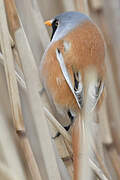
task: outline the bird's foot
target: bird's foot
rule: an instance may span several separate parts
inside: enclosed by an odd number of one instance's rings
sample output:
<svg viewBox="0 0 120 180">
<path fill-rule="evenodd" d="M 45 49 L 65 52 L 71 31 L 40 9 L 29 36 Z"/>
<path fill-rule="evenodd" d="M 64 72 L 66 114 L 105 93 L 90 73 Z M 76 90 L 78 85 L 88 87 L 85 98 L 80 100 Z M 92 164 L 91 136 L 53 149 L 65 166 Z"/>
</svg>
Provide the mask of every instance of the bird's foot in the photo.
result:
<svg viewBox="0 0 120 180">
<path fill-rule="evenodd" d="M 51 138 L 54 139 L 55 139 L 61 135 L 60 131 L 59 133 L 58 131 L 55 136 Z M 64 128 L 67 132 L 70 128 L 71 124 L 69 124 L 69 125 L 64 127 Z"/>
</svg>

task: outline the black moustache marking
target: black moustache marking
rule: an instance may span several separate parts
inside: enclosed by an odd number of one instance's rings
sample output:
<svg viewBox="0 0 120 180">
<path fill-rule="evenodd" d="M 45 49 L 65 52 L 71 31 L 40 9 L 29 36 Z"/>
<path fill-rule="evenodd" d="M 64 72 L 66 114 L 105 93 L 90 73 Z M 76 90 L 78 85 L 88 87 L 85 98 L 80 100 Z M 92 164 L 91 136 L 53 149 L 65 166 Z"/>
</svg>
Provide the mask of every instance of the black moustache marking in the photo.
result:
<svg viewBox="0 0 120 180">
<path fill-rule="evenodd" d="M 58 20 L 56 19 L 55 19 L 52 24 L 52 33 L 50 41 L 52 40 L 58 26 L 58 22 L 57 24 Z"/>
</svg>

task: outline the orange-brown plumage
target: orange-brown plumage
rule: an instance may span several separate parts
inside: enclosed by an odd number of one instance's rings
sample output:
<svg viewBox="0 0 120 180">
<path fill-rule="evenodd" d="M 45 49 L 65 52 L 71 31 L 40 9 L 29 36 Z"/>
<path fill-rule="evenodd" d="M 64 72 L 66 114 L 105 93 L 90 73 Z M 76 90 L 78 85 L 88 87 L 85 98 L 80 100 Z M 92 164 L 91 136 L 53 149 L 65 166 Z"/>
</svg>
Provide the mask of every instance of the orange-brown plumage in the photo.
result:
<svg viewBox="0 0 120 180">
<path fill-rule="evenodd" d="M 80 72 L 82 76 L 82 80 L 84 81 L 84 74 L 87 69 L 88 66 L 95 66 L 101 79 L 104 79 L 105 68 L 104 61 L 105 52 L 104 47 L 104 42 L 98 29 L 93 23 L 89 21 L 85 21 L 76 28 L 74 29 L 61 39 L 53 43 L 48 50 L 44 58 L 42 65 L 41 75 L 46 87 L 48 88 L 54 102 L 60 106 L 62 108 L 69 108 L 74 110 L 75 112 L 79 110 L 76 101 L 65 80 L 61 71 L 60 66 L 56 58 L 56 54 L 55 52 L 56 48 L 59 48 L 63 55 L 66 66 L 73 82 L 73 67 L 76 71 L 80 71 Z M 65 41 L 70 43 L 71 45 L 69 50 L 65 51 L 64 47 L 64 43 Z"/>
</svg>

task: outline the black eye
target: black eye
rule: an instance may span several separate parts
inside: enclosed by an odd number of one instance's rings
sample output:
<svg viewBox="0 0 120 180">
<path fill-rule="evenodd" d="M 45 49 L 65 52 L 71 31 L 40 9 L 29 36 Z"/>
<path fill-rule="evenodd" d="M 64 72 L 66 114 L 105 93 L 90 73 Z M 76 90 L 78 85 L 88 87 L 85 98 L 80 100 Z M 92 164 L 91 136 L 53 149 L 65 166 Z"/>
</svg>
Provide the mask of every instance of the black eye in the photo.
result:
<svg viewBox="0 0 120 180">
<path fill-rule="evenodd" d="M 55 19 L 52 24 L 53 27 L 57 27 L 59 23 L 60 22 L 56 19 Z"/>
<path fill-rule="evenodd" d="M 55 26 L 58 26 L 59 23 L 58 20 L 55 20 Z"/>
</svg>

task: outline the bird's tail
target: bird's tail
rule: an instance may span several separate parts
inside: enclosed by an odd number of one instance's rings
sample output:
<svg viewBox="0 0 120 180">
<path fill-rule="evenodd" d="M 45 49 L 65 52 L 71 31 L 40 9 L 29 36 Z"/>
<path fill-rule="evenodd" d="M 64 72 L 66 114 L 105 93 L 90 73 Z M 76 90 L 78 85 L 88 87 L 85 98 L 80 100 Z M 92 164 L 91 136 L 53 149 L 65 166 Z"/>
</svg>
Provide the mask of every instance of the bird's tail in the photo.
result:
<svg viewBox="0 0 120 180">
<path fill-rule="evenodd" d="M 73 139 L 73 141 L 75 140 L 75 146 L 73 145 L 77 151 L 77 154 L 78 158 L 76 158 L 78 166 L 76 171 L 77 171 L 76 175 L 77 179 L 73 178 L 76 180 L 93 180 L 93 175 L 91 170 L 89 166 L 89 158 L 92 158 L 94 153 L 93 152 L 94 139 L 96 132 L 95 122 L 96 118 L 96 111 L 95 111 L 97 103 L 100 97 L 104 87 L 104 84 L 95 67 L 90 67 L 85 70 L 84 75 L 83 83 L 81 82 L 80 73 L 81 72 L 78 72 L 77 77 L 77 89 L 73 87 L 69 74 L 65 65 L 63 56 L 59 49 L 56 49 L 56 56 L 61 68 L 64 77 L 69 87 L 72 92 L 81 111 L 81 120 L 78 121 L 78 125 L 77 132 L 79 133 L 75 133 L 75 135 Z M 76 128 L 73 131 L 74 134 Z M 76 73 L 75 75 L 75 80 L 76 78 Z M 78 163 L 78 161 L 79 157 L 80 159 Z M 80 133 L 80 135 L 76 135 Z"/>
<path fill-rule="evenodd" d="M 96 127 L 97 129 L 96 122 L 96 105 L 99 99 L 100 95 L 102 91 L 102 86 L 101 88 L 102 82 L 100 86 L 99 81 L 98 74 L 95 68 L 91 67 L 85 72 L 84 77 L 84 84 L 83 82 L 84 90 L 84 102 L 81 115 L 82 132 L 82 136 L 81 157 L 81 180 L 89 180 L 94 179 L 93 176 L 93 174 L 90 168 L 89 163 L 89 159 L 93 159 L 94 158 L 94 154 L 93 150 L 94 142 L 96 134 Z M 86 174 L 87 172 L 87 176 L 86 176 Z M 99 87 L 99 91 L 98 89 Z"/>
</svg>

